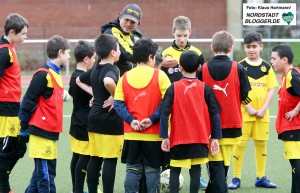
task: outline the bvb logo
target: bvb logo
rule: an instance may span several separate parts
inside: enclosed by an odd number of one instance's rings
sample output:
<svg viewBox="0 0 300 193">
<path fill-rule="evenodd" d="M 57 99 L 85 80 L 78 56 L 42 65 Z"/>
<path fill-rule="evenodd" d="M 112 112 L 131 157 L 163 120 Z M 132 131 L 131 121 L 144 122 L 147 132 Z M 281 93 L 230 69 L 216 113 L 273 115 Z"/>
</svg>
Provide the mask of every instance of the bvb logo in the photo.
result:
<svg viewBox="0 0 300 193">
<path fill-rule="evenodd" d="M 47 146 L 46 148 L 46 152 L 47 154 L 51 154 L 52 150 L 51 152 L 51 146 Z"/>
<path fill-rule="evenodd" d="M 16 129 L 15 124 L 12 124 L 10 130 L 12 133 L 15 132 Z"/>
<path fill-rule="evenodd" d="M 262 72 L 266 72 L 266 70 L 267 70 L 265 66 L 262 66 L 261 69 Z"/>
</svg>

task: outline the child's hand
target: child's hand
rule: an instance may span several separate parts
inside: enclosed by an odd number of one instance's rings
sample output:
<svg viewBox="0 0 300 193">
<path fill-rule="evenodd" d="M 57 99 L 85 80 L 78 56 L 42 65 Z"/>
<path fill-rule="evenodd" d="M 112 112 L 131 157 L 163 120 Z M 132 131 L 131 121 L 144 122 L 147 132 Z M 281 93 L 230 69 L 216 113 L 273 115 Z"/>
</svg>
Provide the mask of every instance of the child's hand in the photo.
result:
<svg viewBox="0 0 300 193">
<path fill-rule="evenodd" d="M 174 59 L 167 59 L 167 56 L 170 54 L 166 54 L 163 56 L 163 60 L 161 64 L 163 67 L 168 68 L 176 66 L 178 63 L 178 61 Z"/>
<path fill-rule="evenodd" d="M 163 139 L 161 146 L 161 149 L 165 152 L 170 152 L 170 142 L 169 138 L 165 138 L 167 139 Z"/>
<path fill-rule="evenodd" d="M 136 131 L 142 131 L 143 129 L 141 126 L 139 121 L 137 120 L 133 120 L 130 125 L 131 125 L 131 128 Z"/>
<path fill-rule="evenodd" d="M 108 111 L 109 113 L 114 107 L 114 100 L 113 96 L 111 96 L 106 100 L 104 101 L 103 108 L 105 108 L 110 107 Z"/>
<path fill-rule="evenodd" d="M 243 106 L 245 107 L 247 111 L 250 116 L 256 116 L 257 114 L 257 110 L 253 108 L 250 104 L 245 105 Z"/>
<path fill-rule="evenodd" d="M 262 109 L 261 109 L 257 110 L 257 112 L 256 117 L 261 118 L 263 118 L 266 112 L 266 110 Z"/>
<path fill-rule="evenodd" d="M 294 117 L 298 115 L 299 111 L 298 111 L 294 109 L 295 110 L 290 111 L 285 114 L 285 117 L 290 123 Z"/>
<path fill-rule="evenodd" d="M 218 139 L 212 139 L 211 142 L 210 147 L 211 155 L 216 155 L 219 151 L 219 146 Z"/>
<path fill-rule="evenodd" d="M 148 118 L 145 118 L 147 119 L 142 119 L 144 120 L 140 121 L 140 125 L 143 129 L 144 130 L 148 128 L 152 125 L 152 121 Z"/>
<path fill-rule="evenodd" d="M 94 98 L 93 96 L 92 98 L 89 102 L 89 106 L 92 107 Z"/>
</svg>

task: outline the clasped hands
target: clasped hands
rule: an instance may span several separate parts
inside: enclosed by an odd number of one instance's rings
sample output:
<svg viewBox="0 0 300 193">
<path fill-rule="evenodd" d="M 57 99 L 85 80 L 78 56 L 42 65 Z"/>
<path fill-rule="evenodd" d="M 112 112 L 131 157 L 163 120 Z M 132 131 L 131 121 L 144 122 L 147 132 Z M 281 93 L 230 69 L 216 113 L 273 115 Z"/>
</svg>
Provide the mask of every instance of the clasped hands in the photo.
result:
<svg viewBox="0 0 300 193">
<path fill-rule="evenodd" d="M 152 125 L 152 121 L 148 118 L 143 119 L 142 121 L 134 120 L 132 121 L 130 125 L 131 125 L 132 129 L 136 131 L 142 131 L 148 128 Z"/>
</svg>

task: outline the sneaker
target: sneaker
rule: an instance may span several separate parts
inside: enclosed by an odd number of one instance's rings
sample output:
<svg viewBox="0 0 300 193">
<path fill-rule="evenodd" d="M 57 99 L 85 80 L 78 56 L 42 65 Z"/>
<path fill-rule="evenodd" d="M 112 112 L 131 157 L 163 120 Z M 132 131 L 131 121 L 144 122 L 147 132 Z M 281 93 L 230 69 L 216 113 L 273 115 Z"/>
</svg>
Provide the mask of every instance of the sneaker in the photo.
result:
<svg viewBox="0 0 300 193">
<path fill-rule="evenodd" d="M 238 189 L 241 185 L 241 180 L 239 178 L 235 177 L 235 179 L 234 177 L 228 186 L 228 189 L 234 190 L 232 189 Z"/>
<path fill-rule="evenodd" d="M 205 180 L 204 179 L 200 177 L 200 188 L 201 190 L 205 190 L 207 188 L 207 184 Z"/>
<path fill-rule="evenodd" d="M 277 188 L 277 185 L 273 183 L 270 182 L 270 180 L 268 180 L 266 176 L 263 177 L 259 179 L 258 176 L 255 180 L 255 185 L 256 187 L 271 188 Z"/>
</svg>

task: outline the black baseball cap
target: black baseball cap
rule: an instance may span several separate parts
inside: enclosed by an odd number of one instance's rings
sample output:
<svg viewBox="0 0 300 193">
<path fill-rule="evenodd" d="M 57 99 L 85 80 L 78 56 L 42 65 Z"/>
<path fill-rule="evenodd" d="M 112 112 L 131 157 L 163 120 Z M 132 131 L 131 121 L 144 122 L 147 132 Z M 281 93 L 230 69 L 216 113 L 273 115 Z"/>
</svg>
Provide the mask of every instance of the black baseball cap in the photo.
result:
<svg viewBox="0 0 300 193">
<path fill-rule="evenodd" d="M 129 4 L 122 10 L 121 15 L 121 17 L 127 19 L 129 19 L 139 24 L 142 16 L 142 12 L 140 8 L 137 4 Z"/>
</svg>

